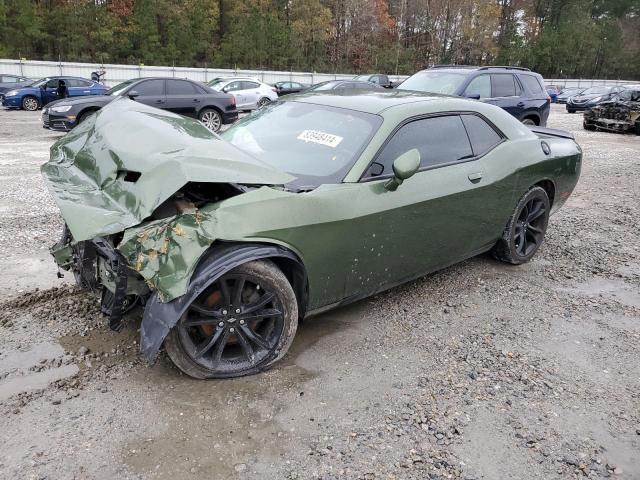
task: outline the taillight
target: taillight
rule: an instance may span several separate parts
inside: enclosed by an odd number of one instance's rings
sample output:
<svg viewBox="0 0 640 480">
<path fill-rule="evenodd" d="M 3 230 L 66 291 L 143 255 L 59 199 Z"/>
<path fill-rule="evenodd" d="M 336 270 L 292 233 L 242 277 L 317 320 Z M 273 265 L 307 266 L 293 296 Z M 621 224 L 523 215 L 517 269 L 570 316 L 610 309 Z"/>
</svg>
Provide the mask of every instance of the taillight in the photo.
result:
<svg viewBox="0 0 640 480">
<path fill-rule="evenodd" d="M 277 88 L 273 87 L 272 86 L 271 90 L 276 93 L 278 93 L 278 92 Z"/>
<path fill-rule="evenodd" d="M 547 103 L 551 103 L 551 97 L 549 96 L 547 96 Z"/>
<path fill-rule="evenodd" d="M 231 95 L 231 105 L 234 106 L 236 105 L 236 101 L 235 96 Z"/>
</svg>

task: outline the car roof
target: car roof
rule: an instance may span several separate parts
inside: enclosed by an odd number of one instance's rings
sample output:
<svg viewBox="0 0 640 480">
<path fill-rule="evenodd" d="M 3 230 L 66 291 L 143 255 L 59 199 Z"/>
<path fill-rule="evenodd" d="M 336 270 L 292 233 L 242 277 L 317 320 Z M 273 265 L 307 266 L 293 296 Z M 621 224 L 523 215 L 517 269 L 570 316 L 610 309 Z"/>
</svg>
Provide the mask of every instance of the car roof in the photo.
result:
<svg viewBox="0 0 640 480">
<path fill-rule="evenodd" d="M 378 114 L 391 107 L 422 101 L 428 101 L 445 98 L 453 98 L 448 96 L 405 90 L 393 90 L 377 89 L 373 90 L 347 89 L 340 90 L 327 90 L 296 94 L 283 101 L 295 101 L 342 108 L 374 114 Z"/>
</svg>

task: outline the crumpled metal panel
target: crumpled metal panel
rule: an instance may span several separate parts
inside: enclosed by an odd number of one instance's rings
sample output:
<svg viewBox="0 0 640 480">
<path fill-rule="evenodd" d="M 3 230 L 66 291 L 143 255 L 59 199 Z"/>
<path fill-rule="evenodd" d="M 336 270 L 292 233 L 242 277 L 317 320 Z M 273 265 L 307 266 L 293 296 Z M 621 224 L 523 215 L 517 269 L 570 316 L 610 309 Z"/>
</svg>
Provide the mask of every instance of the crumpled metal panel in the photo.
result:
<svg viewBox="0 0 640 480">
<path fill-rule="evenodd" d="M 640 121 L 640 101 L 627 101 L 615 100 L 602 103 L 593 107 L 584 113 L 584 120 L 586 125 L 590 125 L 600 129 L 618 132 L 626 132 L 634 129 L 636 122 Z"/>
<path fill-rule="evenodd" d="M 282 185 L 293 180 L 292 176 L 269 166 L 238 149 L 207 129 L 200 122 L 125 99 L 120 99 L 109 104 L 52 145 L 50 159 L 40 169 L 76 242 L 115 233 L 141 223 L 164 201 L 190 181 L 263 185 Z"/>
</svg>

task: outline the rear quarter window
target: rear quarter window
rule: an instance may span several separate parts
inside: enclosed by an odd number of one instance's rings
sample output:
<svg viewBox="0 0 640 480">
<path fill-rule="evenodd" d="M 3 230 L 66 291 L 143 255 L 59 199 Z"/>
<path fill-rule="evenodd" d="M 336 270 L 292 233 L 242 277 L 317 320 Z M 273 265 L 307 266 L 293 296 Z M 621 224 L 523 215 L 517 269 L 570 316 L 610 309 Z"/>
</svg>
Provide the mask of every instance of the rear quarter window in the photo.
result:
<svg viewBox="0 0 640 480">
<path fill-rule="evenodd" d="M 480 156 L 485 154 L 502 141 L 502 137 L 482 118 L 477 115 L 465 114 L 466 115 L 461 115 L 462 121 L 467 132 L 474 156 Z"/>
<path fill-rule="evenodd" d="M 542 94 L 544 91 L 543 87 L 538 78 L 532 75 L 520 75 L 519 77 L 522 82 L 527 90 L 534 94 Z"/>
<path fill-rule="evenodd" d="M 511 74 L 491 74 L 492 93 L 492 97 L 502 97 L 517 96 L 517 90 L 514 76 Z"/>
</svg>

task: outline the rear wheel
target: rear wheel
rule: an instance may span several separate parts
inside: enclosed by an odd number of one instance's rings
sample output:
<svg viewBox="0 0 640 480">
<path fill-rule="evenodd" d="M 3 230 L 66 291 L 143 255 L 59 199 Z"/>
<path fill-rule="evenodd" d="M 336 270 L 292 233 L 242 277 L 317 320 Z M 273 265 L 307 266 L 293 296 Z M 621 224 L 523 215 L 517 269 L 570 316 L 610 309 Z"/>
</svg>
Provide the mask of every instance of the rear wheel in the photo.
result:
<svg viewBox="0 0 640 480">
<path fill-rule="evenodd" d="M 577 111 L 574 109 L 567 109 L 567 112 L 571 114 L 575 113 Z"/>
<path fill-rule="evenodd" d="M 262 97 L 257 103 L 257 107 L 260 108 L 272 102 L 271 101 L 269 98 L 265 97 Z"/>
<path fill-rule="evenodd" d="M 173 363 L 186 374 L 198 379 L 236 377 L 257 373 L 267 369 L 284 355 L 290 347 L 297 329 L 298 317 L 296 297 L 290 284 L 284 274 L 271 261 L 253 261 L 237 267 L 221 277 L 194 300 L 176 326 L 171 331 L 165 341 L 165 348 Z"/>
<path fill-rule="evenodd" d="M 636 121 L 635 124 L 635 130 L 634 128 L 635 134 L 640 136 L 640 121 Z"/>
<path fill-rule="evenodd" d="M 30 111 L 34 111 L 38 109 L 40 105 L 39 106 L 39 102 L 36 97 L 32 96 L 28 95 L 30 96 L 25 96 L 22 100 L 22 108 L 25 110 Z"/>
<path fill-rule="evenodd" d="M 222 124 L 222 120 L 221 116 L 219 112 L 213 109 L 203 109 L 200 113 L 199 120 L 209 129 L 214 132 L 218 132 L 220 129 Z"/>
<path fill-rule="evenodd" d="M 531 118 L 526 118 L 522 120 L 522 122 L 523 124 L 529 126 L 535 126 L 537 125 L 535 121 Z"/>
<path fill-rule="evenodd" d="M 595 125 L 585 122 L 583 122 L 583 128 L 586 130 L 593 131 L 597 130 L 596 129 Z"/>
<path fill-rule="evenodd" d="M 519 201 L 503 232 L 502 237 L 493 248 L 492 253 L 495 258 L 513 264 L 521 264 L 530 260 L 534 255 L 542 243 L 546 232 L 550 210 L 550 202 L 546 191 L 540 187 L 532 187 Z"/>
</svg>

